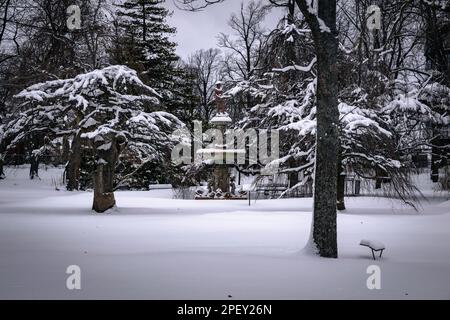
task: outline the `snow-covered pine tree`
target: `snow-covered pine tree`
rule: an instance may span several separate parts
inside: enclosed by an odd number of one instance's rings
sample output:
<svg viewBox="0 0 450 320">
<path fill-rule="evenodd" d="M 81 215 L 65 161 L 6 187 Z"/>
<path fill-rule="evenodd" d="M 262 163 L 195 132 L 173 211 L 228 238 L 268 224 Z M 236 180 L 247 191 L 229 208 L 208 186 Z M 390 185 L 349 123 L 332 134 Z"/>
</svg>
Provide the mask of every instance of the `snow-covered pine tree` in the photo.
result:
<svg viewBox="0 0 450 320">
<path fill-rule="evenodd" d="M 161 5 L 165 0 L 127 0 L 117 5 L 118 10 L 117 13 L 119 20 L 119 38 L 115 40 L 119 42 L 114 48 L 112 55 L 113 63 L 126 65 L 136 70 L 144 83 L 158 90 L 165 100 L 169 100 L 171 95 L 170 90 L 173 84 L 173 77 L 176 72 L 174 64 L 178 59 L 175 53 L 176 44 L 168 38 L 175 33 L 176 29 L 168 25 L 166 20 L 170 12 Z"/>
<path fill-rule="evenodd" d="M 189 127 L 193 132 L 193 119 L 201 119 L 201 111 L 199 107 L 200 99 L 195 89 L 196 83 L 196 74 L 192 67 L 179 60 L 176 66 L 176 72 L 173 78 L 173 85 L 171 90 L 173 98 L 170 102 L 166 102 L 167 111 L 173 114 Z"/>
<path fill-rule="evenodd" d="M 66 168 L 67 190 L 79 189 L 81 180 L 90 182 L 83 187 L 92 187 L 92 175 L 95 170 L 107 187 L 103 193 L 111 193 L 117 186 L 124 185 L 145 188 L 151 179 L 155 178 L 155 168 L 161 172 L 165 171 L 162 165 L 170 166 L 170 151 L 174 142 L 170 135 L 172 131 L 184 125 L 174 116 L 165 112 L 158 111 L 160 95 L 152 88 L 144 84 L 138 77 L 136 71 L 124 66 L 112 66 L 84 74 L 71 79 L 50 81 L 33 85 L 15 96 L 20 103 L 11 121 L 5 125 L 2 143 L 7 146 L 6 155 L 20 144 L 30 153 L 44 145 L 45 139 L 49 139 L 51 145 L 59 146 L 65 137 L 71 142 L 71 152 Z"/>
<path fill-rule="evenodd" d="M 431 152 L 431 178 L 433 182 L 439 182 L 439 169 L 448 165 L 448 161 L 450 148 L 446 142 L 448 139 L 447 129 L 450 121 L 450 115 L 448 110 L 450 102 L 450 88 L 442 84 L 435 82 L 426 83 L 422 86 L 414 85 L 410 83 L 406 84 L 399 88 L 400 81 L 396 81 L 398 89 L 390 96 L 386 105 L 383 109 L 383 113 L 388 117 L 394 127 L 393 131 L 396 137 L 399 152 L 405 155 L 412 155 L 422 153 Z"/>
</svg>

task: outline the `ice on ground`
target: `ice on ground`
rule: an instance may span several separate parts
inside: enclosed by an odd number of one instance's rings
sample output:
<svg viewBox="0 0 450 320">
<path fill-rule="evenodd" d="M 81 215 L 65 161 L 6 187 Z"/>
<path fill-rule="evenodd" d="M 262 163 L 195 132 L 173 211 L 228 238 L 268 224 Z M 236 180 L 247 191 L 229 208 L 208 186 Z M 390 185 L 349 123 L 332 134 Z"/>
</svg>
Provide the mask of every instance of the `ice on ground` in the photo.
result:
<svg viewBox="0 0 450 320">
<path fill-rule="evenodd" d="M 91 210 L 92 192 L 67 192 L 60 186 L 62 169 L 40 169 L 40 179 L 28 180 L 28 167 L 13 168 L 7 167 L 5 180 L 0 180 L 0 299 L 51 299 L 116 299 L 120 298 L 165 299 L 228 299 L 229 294 L 235 299 L 385 299 L 450 298 L 450 200 L 448 195 L 425 190 L 432 200 L 423 202 L 418 212 L 396 200 L 364 197 L 346 198 L 347 211 L 338 215 L 338 233 L 339 259 L 320 258 L 304 250 L 310 235 L 312 199 L 259 200 L 248 205 L 248 201 L 207 201 L 174 199 L 170 190 L 154 190 L 146 192 L 116 192 L 117 208 L 106 214 L 94 214 Z M 370 251 L 359 245 L 360 239 L 375 239 L 384 243 L 388 249 L 381 260 L 373 261 Z M 67 290 L 66 285 L 66 268 L 72 264 L 81 267 L 81 290 Z M 368 277 L 367 268 L 375 263 L 381 268 L 381 290 L 368 290 L 366 283 Z"/>
</svg>

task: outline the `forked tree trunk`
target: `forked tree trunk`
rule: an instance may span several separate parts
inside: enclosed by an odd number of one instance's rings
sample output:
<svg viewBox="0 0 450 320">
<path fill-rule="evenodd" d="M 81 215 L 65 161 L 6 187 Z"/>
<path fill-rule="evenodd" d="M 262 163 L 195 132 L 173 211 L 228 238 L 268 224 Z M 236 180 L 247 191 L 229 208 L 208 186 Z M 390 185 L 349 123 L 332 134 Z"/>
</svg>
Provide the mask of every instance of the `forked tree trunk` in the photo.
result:
<svg viewBox="0 0 450 320">
<path fill-rule="evenodd" d="M 320 256 L 336 258 L 338 256 L 336 215 L 338 145 L 339 143 L 338 136 L 339 116 L 337 98 L 338 91 L 337 82 L 337 56 L 338 44 L 336 28 L 336 0 L 318 0 L 318 16 L 321 21 L 315 15 L 310 12 L 309 1 L 305 0 L 296 0 L 297 4 L 305 17 L 311 29 L 314 40 L 317 58 L 317 123 L 316 146 L 316 156 L 313 223 L 313 241 Z"/>
</svg>

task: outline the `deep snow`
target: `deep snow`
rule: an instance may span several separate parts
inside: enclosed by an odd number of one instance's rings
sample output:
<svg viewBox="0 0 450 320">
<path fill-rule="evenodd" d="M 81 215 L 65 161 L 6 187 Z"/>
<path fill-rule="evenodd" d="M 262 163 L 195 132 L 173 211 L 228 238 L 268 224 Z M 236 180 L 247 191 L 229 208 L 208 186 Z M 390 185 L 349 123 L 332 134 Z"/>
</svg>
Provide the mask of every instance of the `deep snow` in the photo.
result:
<svg viewBox="0 0 450 320">
<path fill-rule="evenodd" d="M 433 192 L 426 175 L 418 177 L 426 194 L 431 200 L 422 203 L 422 208 L 417 212 L 395 200 L 365 197 L 347 198 L 347 211 L 338 215 L 339 259 L 326 259 L 311 255 L 303 250 L 309 237 L 312 199 L 258 200 L 249 207 L 247 201 L 202 201 L 173 199 L 169 190 L 155 190 L 147 192 L 116 192 L 118 208 L 106 214 L 95 214 L 91 212 L 92 193 L 56 191 L 51 181 L 60 180 L 61 169 L 40 170 L 41 180 L 28 180 L 26 168 L 9 168 L 5 170 L 8 178 L 0 181 L 0 299 L 22 298 L 29 299 L 78 298 L 199 299 L 238 299 L 358 299 L 402 299 L 425 298 L 450 299 L 450 203 L 448 194 Z M 65 269 L 70 265 L 79 265 L 81 269 L 81 290 L 67 290 Z M 381 267 L 381 290 L 369 290 L 366 285 L 367 267 L 374 264 Z M 373 261 L 369 249 L 358 245 L 361 239 L 380 241 L 387 246 L 381 260 Z"/>
</svg>

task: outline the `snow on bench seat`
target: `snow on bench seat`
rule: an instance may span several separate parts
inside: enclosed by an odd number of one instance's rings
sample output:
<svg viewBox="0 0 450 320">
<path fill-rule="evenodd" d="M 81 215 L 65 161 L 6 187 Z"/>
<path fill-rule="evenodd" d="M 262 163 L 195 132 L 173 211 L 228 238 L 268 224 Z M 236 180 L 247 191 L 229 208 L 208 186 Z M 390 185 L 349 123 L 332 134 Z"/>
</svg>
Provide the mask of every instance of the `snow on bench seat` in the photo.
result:
<svg viewBox="0 0 450 320">
<path fill-rule="evenodd" d="M 381 258 L 382 254 L 385 249 L 385 245 L 382 243 L 378 241 L 370 240 L 361 240 L 360 243 L 360 245 L 368 247 L 371 249 L 372 255 L 374 260 L 376 259 L 375 256 L 374 252 L 376 252 L 380 251 L 380 253 L 379 257 Z"/>
<path fill-rule="evenodd" d="M 376 251 L 384 250 L 385 249 L 385 245 L 382 243 L 378 241 L 368 240 L 361 240 L 360 245 L 369 247 Z"/>
</svg>

